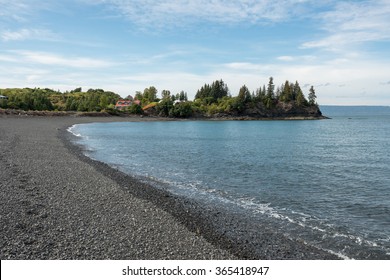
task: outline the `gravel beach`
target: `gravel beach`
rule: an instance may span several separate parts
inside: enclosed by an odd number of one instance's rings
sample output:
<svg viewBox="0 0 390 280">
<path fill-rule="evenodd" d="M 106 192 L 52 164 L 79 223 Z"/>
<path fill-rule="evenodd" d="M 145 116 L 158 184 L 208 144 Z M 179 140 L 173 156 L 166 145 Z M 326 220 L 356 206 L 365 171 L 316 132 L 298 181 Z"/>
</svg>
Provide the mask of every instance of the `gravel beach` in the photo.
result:
<svg viewBox="0 0 390 280">
<path fill-rule="evenodd" d="M 71 134 L 67 132 L 66 128 L 76 123 L 124 121 L 147 121 L 155 119 L 112 117 L 78 117 L 72 116 L 48 117 L 0 116 L 0 255 L 1 259 L 172 259 L 337 259 L 337 256 L 288 238 L 274 229 L 252 224 L 236 214 L 227 214 L 211 205 L 204 205 L 175 196 L 147 185 L 104 164 L 85 157 L 80 149 L 71 144 Z"/>
</svg>

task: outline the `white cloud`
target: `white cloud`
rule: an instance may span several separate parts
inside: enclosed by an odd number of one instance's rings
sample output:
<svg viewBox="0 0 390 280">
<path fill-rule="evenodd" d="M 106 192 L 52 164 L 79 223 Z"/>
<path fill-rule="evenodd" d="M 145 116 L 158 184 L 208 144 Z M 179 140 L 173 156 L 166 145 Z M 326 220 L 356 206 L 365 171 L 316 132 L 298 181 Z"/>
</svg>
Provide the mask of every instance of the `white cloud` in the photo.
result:
<svg viewBox="0 0 390 280">
<path fill-rule="evenodd" d="M 312 55 L 307 55 L 291 56 L 285 55 L 287 56 L 280 56 L 276 57 L 276 60 L 283 62 L 289 63 L 294 62 L 307 63 L 314 62 L 317 58 L 316 56 Z"/>
<path fill-rule="evenodd" d="M 0 0 L 0 22 L 4 21 L 6 22 L 15 23 L 13 22 L 23 23 L 27 22 L 34 16 L 37 11 L 51 10 L 54 3 L 53 1 L 31 0 L 11 0 L 13 1 L 5 0 Z"/>
<path fill-rule="evenodd" d="M 70 72 L 64 57 L 53 54 L 26 52 L 16 52 L 13 56 L 1 55 L 0 59 L 6 63 L 7 72 L 0 73 L 0 79 L 7 82 L 3 87 L 17 86 L 46 87 L 63 90 L 68 90 L 80 86 L 84 88 L 103 88 L 107 90 L 112 90 L 124 96 L 153 85 L 159 90 L 167 89 L 174 93 L 185 90 L 192 99 L 197 91 L 204 83 L 210 83 L 218 79 L 223 79 L 228 85 L 232 95 L 236 95 L 240 87 L 245 84 L 252 91 L 261 86 L 268 83 L 269 76 L 273 76 L 275 84 L 279 86 L 286 80 L 293 82 L 298 81 L 306 95 L 311 84 L 315 86 L 319 104 L 374 105 L 390 105 L 390 97 L 388 93 L 388 65 L 384 62 L 345 60 L 343 64 L 337 60 L 329 61 L 325 63 L 302 64 L 298 61 L 286 64 L 283 60 L 278 64 L 259 64 L 243 62 L 238 62 L 227 64 L 215 64 L 210 66 L 208 71 L 196 74 L 183 70 L 171 68 L 149 70 L 132 69 L 129 65 L 119 64 L 108 71 L 97 71 L 87 68 L 74 68 Z M 84 59 L 74 57 L 69 59 L 73 64 Z M 20 57 L 20 64 L 7 61 Z M 53 65 L 63 66 L 67 67 L 53 67 Z M 47 58 L 42 58 L 44 54 Z"/>
<path fill-rule="evenodd" d="M 37 40 L 42 40 L 46 41 L 59 40 L 58 36 L 49 30 L 43 29 L 32 29 L 24 28 L 16 31 L 11 31 L 9 30 L 1 32 L 0 37 L 3 41 L 17 41 L 32 40 L 30 39 Z"/>
<path fill-rule="evenodd" d="M 390 1 L 386 0 L 380 1 L 356 1 L 340 2 L 335 5 L 334 9 L 320 14 L 319 16 L 323 24 L 323 30 L 327 32 L 327 36 L 301 44 L 303 48 L 324 48 L 330 50 L 340 50 L 343 46 L 373 41 L 386 41 L 390 40 Z"/>
<path fill-rule="evenodd" d="M 280 56 L 276 58 L 278 59 L 276 60 L 284 61 L 288 61 L 286 62 L 293 61 L 296 59 L 294 57 L 290 56 Z"/>
<path fill-rule="evenodd" d="M 243 1 L 213 0 L 174 0 L 170 1 L 160 0 L 101 0 L 99 1 L 90 1 L 91 4 L 103 3 L 113 7 L 128 19 L 138 26 L 147 27 L 179 27 L 188 23 L 202 21 L 228 24 L 243 23 L 249 23 L 253 24 L 284 21 L 293 15 L 297 15 L 301 10 L 305 1 L 291 0 L 276 1 L 270 0 L 247 0 Z"/>
<path fill-rule="evenodd" d="M 1 20 L 9 20 L 24 21 L 24 17 L 29 13 L 29 6 L 27 1 L 20 1 L 16 0 L 14 1 L 0 0 L 0 16 Z"/>
<path fill-rule="evenodd" d="M 237 71 L 258 71 L 256 70 L 264 69 L 264 65 L 252 63 L 244 62 L 231 62 L 233 63 L 228 63 L 223 65 L 223 67 L 227 69 L 231 69 Z"/>
<path fill-rule="evenodd" d="M 241 62 L 220 65 L 214 67 L 215 70 L 204 77 L 211 77 L 206 81 L 213 81 L 210 78 L 222 78 L 228 85 L 233 95 L 237 94 L 240 87 L 244 84 L 252 91 L 264 84 L 267 84 L 269 76 L 273 76 L 276 86 L 281 85 L 286 80 L 292 82 L 299 81 L 306 95 L 311 84 L 315 87 L 318 97 L 318 103 L 323 104 L 350 105 L 390 105 L 390 95 L 388 95 L 388 87 L 384 85 L 384 81 L 388 81 L 389 68 L 387 61 L 374 61 L 365 59 L 361 57 L 359 60 L 353 59 L 337 59 L 320 62 L 318 61 L 313 62 L 297 60 L 286 63 L 282 61 L 272 64 L 260 64 Z M 377 86 L 382 83 L 382 87 Z"/>
<path fill-rule="evenodd" d="M 16 56 L 7 54 L 0 54 L 0 61 L 3 62 L 18 62 L 18 60 Z"/>
<path fill-rule="evenodd" d="M 30 63 L 37 64 L 52 66 L 63 66 L 73 68 L 85 68 L 89 69 L 110 67 L 116 65 L 113 62 L 104 60 L 85 57 L 67 57 L 56 54 L 45 52 L 41 52 L 22 50 L 15 50 L 13 51 L 8 51 L 6 55 L 0 55 L 0 60 L 8 62 L 12 62 L 22 64 Z"/>
</svg>

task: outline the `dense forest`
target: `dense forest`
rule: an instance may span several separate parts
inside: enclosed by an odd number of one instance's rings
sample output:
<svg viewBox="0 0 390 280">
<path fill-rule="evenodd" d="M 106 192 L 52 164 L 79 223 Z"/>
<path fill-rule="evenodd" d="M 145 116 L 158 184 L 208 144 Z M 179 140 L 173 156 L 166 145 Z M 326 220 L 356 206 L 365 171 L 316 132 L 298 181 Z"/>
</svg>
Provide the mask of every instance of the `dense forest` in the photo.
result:
<svg viewBox="0 0 390 280">
<path fill-rule="evenodd" d="M 245 85 L 242 86 L 236 96 L 232 96 L 226 83 L 222 80 L 217 80 L 210 84 L 203 85 L 196 93 L 194 101 L 189 101 L 187 93 L 183 91 L 174 95 L 168 90 L 162 90 L 159 97 L 157 89 L 153 86 L 135 93 L 134 97 L 128 96 L 125 100 L 130 100 L 132 105 L 118 110 L 115 105 L 118 100 L 123 100 L 118 94 L 100 89 L 90 89 L 85 92 L 80 88 L 65 92 L 55 91 L 51 89 L 27 88 L 0 89 L 0 108 L 9 109 L 52 111 L 107 112 L 111 114 L 141 114 L 183 118 L 192 117 L 231 117 L 246 116 L 256 118 L 302 116 L 320 117 L 321 113 L 316 102 L 316 95 L 313 85 L 309 90 L 307 99 L 298 82 L 292 83 L 288 81 L 275 88 L 272 76 L 268 83 L 251 92 Z"/>
<path fill-rule="evenodd" d="M 82 88 L 77 88 L 69 92 L 62 93 L 59 91 L 55 91 L 50 89 L 30 88 L 25 88 L 21 89 L 16 88 L 12 89 L 1 89 L 0 94 L 8 98 L 0 100 L 0 107 L 12 109 L 31 110 L 46 110 L 50 111 L 54 110 L 61 111 L 79 111 L 86 112 L 99 111 L 111 108 L 114 108 L 114 104 L 121 98 L 119 95 L 112 92 L 108 92 L 101 89 L 90 89 L 86 92 L 82 92 Z"/>
</svg>

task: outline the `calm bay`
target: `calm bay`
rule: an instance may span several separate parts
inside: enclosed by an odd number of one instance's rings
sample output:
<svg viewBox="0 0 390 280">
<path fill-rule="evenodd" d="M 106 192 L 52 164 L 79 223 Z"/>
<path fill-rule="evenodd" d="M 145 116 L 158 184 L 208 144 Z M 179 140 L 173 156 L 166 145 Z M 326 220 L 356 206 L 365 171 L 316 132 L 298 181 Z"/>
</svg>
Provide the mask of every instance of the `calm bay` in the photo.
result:
<svg viewBox="0 0 390 280">
<path fill-rule="evenodd" d="M 68 129 L 77 137 L 76 143 L 84 147 L 86 155 L 96 160 L 104 162 L 124 172 L 179 196 L 185 196 L 201 203 L 218 205 L 225 211 L 239 211 L 255 223 L 268 223 L 284 232 L 287 236 L 333 253 L 344 258 L 371 259 L 390 259 L 390 152 L 388 148 L 390 143 L 390 107 L 322 106 L 322 113 L 332 119 L 309 121 L 198 121 L 132 122 L 79 124 Z"/>
</svg>

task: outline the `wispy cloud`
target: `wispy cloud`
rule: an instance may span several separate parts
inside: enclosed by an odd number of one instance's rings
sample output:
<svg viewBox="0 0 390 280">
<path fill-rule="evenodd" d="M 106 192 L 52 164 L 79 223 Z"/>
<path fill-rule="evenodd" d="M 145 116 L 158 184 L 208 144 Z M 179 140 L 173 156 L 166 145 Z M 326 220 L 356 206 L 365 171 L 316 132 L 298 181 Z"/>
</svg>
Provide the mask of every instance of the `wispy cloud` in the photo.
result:
<svg viewBox="0 0 390 280">
<path fill-rule="evenodd" d="M 39 41 L 60 41 L 61 37 L 49 29 L 40 27 L 35 27 L 37 20 L 40 20 L 40 12 L 50 13 L 56 11 L 61 10 L 57 4 L 60 2 L 54 1 L 28 0 L 16 0 L 10 1 L 4 0 L 0 0 L 0 41 L 6 42 L 34 40 Z M 40 21 L 39 26 L 46 25 Z"/>
<path fill-rule="evenodd" d="M 228 63 L 223 65 L 224 68 L 237 71 L 255 71 L 257 70 L 264 69 L 264 65 L 245 62 L 231 62 L 233 63 Z"/>
<path fill-rule="evenodd" d="M 35 40 L 54 41 L 59 39 L 59 36 L 55 34 L 51 31 L 46 29 L 33 29 L 23 28 L 18 30 L 14 31 L 7 30 L 0 33 L 0 38 L 4 41 L 18 41 L 31 40 L 31 39 Z"/>
<path fill-rule="evenodd" d="M 355 1 L 341 2 L 335 5 L 333 9 L 319 15 L 323 25 L 323 30 L 327 33 L 326 36 L 312 41 L 307 42 L 302 45 L 303 48 L 324 48 L 330 50 L 337 50 L 346 45 L 361 43 L 365 42 L 390 40 L 390 2 L 386 0 L 378 1 Z"/>
<path fill-rule="evenodd" d="M 294 61 L 295 59 L 294 57 L 290 56 L 280 56 L 276 58 L 278 59 L 277 60 L 289 62 L 290 61 Z"/>
<path fill-rule="evenodd" d="M 316 58 L 315 56 L 311 55 L 305 55 L 301 56 L 280 56 L 275 58 L 279 61 L 286 62 L 296 62 L 298 61 L 302 63 L 311 62 L 315 60 Z"/>
<path fill-rule="evenodd" d="M 0 22 L 13 22 L 24 23 L 29 21 L 31 16 L 32 16 L 38 11 L 46 10 L 50 10 L 54 2 L 52 1 L 30 0 L 14 0 L 10 1 L 6 0 L 0 0 Z"/>
<path fill-rule="evenodd" d="M 24 19 L 29 12 L 29 5 L 27 1 L 20 1 L 16 0 L 14 1 L 0 0 L 0 17 L 2 21 L 9 20 L 24 21 Z"/>
<path fill-rule="evenodd" d="M 45 52 L 41 52 L 22 50 L 13 50 L 15 51 L 10 51 L 5 55 L 0 55 L 0 60 L 17 63 L 32 63 L 44 65 L 55 66 L 63 66 L 73 68 L 86 68 L 90 69 L 95 68 L 101 68 L 110 67 L 116 64 L 110 61 L 92 58 L 84 57 L 67 57 L 56 54 Z"/>
<path fill-rule="evenodd" d="M 89 1 L 92 3 L 102 3 L 113 7 L 134 24 L 145 27 L 161 27 L 168 28 L 173 26 L 176 27 L 193 22 L 202 21 L 227 24 L 244 23 L 249 23 L 253 24 L 284 21 L 299 11 L 305 1 L 293 0 L 274 1 L 272 0 L 249 0 L 243 1 L 211 0 L 174 0 L 170 1 L 160 0 L 101 0 L 99 1 Z"/>
</svg>

